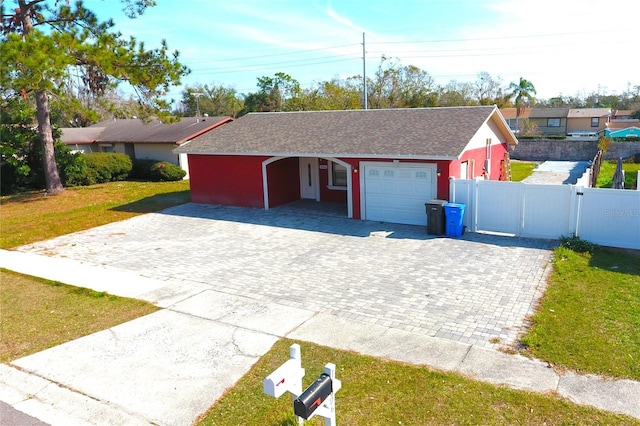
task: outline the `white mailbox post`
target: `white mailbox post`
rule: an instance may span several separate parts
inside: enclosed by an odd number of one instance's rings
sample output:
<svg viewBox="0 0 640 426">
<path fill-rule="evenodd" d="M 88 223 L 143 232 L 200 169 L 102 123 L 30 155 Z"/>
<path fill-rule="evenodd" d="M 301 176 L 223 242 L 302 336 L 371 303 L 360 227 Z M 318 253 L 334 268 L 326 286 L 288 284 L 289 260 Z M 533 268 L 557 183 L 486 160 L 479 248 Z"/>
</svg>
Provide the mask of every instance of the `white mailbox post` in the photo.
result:
<svg viewBox="0 0 640 426">
<path fill-rule="evenodd" d="M 303 392 L 302 387 L 302 378 L 305 374 L 305 370 L 301 366 L 301 353 L 299 344 L 293 344 L 290 348 L 290 358 L 263 380 L 263 392 L 277 399 L 286 392 L 292 393 L 294 409 L 299 426 L 303 424 L 305 419 L 309 419 L 317 415 L 325 419 L 325 426 L 336 426 L 335 403 L 335 393 L 341 389 L 341 381 L 335 378 L 336 365 L 329 363 L 325 364 L 324 372 L 316 381 Z"/>
<path fill-rule="evenodd" d="M 290 359 L 288 360 L 267 377 L 263 380 L 263 389 L 264 393 L 278 399 L 284 393 L 288 391 L 292 394 L 294 399 L 302 393 L 302 378 L 305 374 L 305 370 L 301 366 L 301 353 L 299 344 L 293 344 L 290 348 Z"/>
</svg>

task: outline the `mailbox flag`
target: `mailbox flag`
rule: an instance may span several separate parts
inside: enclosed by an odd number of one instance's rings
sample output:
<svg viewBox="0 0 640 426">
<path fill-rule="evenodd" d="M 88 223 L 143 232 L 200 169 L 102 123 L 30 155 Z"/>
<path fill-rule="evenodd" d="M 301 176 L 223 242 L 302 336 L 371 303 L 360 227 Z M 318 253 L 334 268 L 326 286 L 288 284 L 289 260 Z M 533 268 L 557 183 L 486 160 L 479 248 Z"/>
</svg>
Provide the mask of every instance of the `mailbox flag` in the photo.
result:
<svg viewBox="0 0 640 426">
<path fill-rule="evenodd" d="M 315 382 L 310 385 L 299 397 L 294 400 L 294 411 L 295 415 L 306 420 L 310 418 L 315 410 L 320 407 L 325 400 L 333 393 L 332 380 L 330 376 L 324 373 L 318 377 Z"/>
</svg>

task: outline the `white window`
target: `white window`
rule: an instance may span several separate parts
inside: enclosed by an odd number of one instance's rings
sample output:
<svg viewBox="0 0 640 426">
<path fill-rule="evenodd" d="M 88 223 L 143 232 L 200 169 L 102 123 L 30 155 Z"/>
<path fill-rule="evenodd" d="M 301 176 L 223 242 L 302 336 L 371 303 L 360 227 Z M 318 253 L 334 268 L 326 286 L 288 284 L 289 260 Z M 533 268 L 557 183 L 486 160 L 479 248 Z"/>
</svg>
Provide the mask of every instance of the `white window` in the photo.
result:
<svg viewBox="0 0 640 426">
<path fill-rule="evenodd" d="M 337 163 L 333 162 L 329 162 L 329 188 L 334 189 L 347 189 L 347 172 L 346 167 Z"/>
<path fill-rule="evenodd" d="M 599 125 L 599 117 L 592 117 L 591 120 L 591 127 L 598 127 Z"/>
</svg>

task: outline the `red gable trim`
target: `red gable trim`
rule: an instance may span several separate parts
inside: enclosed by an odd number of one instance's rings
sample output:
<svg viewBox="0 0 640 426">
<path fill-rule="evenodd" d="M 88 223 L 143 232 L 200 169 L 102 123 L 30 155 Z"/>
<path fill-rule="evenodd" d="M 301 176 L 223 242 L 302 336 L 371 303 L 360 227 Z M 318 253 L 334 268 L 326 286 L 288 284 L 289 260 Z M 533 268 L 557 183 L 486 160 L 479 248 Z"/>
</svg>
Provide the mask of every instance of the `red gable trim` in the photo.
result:
<svg viewBox="0 0 640 426">
<path fill-rule="evenodd" d="M 178 146 L 205 133 L 211 130 L 233 121 L 236 120 L 232 117 L 224 117 L 226 118 L 205 128 L 197 132 L 175 142 Z"/>
</svg>

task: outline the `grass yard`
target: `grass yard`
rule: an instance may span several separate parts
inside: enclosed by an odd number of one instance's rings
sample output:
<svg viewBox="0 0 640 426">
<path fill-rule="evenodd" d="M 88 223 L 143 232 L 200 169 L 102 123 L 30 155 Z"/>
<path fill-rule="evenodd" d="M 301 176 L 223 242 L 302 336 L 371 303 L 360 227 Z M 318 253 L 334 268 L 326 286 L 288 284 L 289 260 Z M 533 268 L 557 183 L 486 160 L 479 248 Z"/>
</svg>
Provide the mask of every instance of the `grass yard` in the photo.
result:
<svg viewBox="0 0 640 426">
<path fill-rule="evenodd" d="M 533 326 L 522 340 L 531 355 L 570 370 L 640 380 L 640 254 L 606 248 L 596 248 L 592 253 L 577 253 L 560 246 L 555 253 L 554 270 L 550 278 L 547 290 L 539 308 L 533 319 Z"/>
<path fill-rule="evenodd" d="M 536 166 L 537 162 L 527 162 L 523 161 L 511 160 L 510 162 L 511 166 L 512 182 L 519 182 L 523 180 L 527 177 L 531 175 Z"/>
<path fill-rule="evenodd" d="M 473 424 L 508 425 L 639 425 L 640 421 L 631 418 L 576 405 L 552 396 L 507 389 L 467 379 L 457 374 L 438 372 L 425 367 L 404 364 L 332 349 L 308 343 L 285 340 L 280 341 L 216 404 L 198 420 L 197 425 L 266 425 L 293 426 L 297 424 L 293 415 L 291 397 L 287 393 L 277 400 L 262 394 L 262 380 L 289 357 L 289 347 L 293 342 L 301 345 L 302 363 L 307 372 L 302 382 L 305 388 L 321 373 L 327 361 L 336 364 L 336 377 L 342 381 L 342 388 L 336 395 L 337 424 L 350 425 L 469 425 Z M 321 418 L 315 418 L 304 425 L 324 425 Z"/>
<path fill-rule="evenodd" d="M 144 182 L 124 181 L 81 187 L 69 188 L 62 194 L 54 196 L 44 196 L 42 192 L 32 192 L 0 197 L 0 248 L 5 249 L 31 243 L 129 218 L 137 215 L 161 210 L 173 206 L 190 202 L 189 181 L 167 182 Z"/>
<path fill-rule="evenodd" d="M 602 162 L 596 185 L 599 188 L 612 188 L 613 184 L 613 176 L 615 172 L 617 163 L 616 161 L 608 160 Z M 625 183 L 624 188 L 628 189 L 637 188 L 637 174 L 640 169 L 640 163 L 623 162 L 623 169 L 625 172 Z"/>
<path fill-rule="evenodd" d="M 114 296 L 101 292 L 66 285 L 56 282 L 26 276 L 2 269 L 0 273 L 1 290 L 0 295 L 0 362 L 7 362 L 116 325 L 153 312 L 160 309 L 146 302 Z"/>
</svg>

